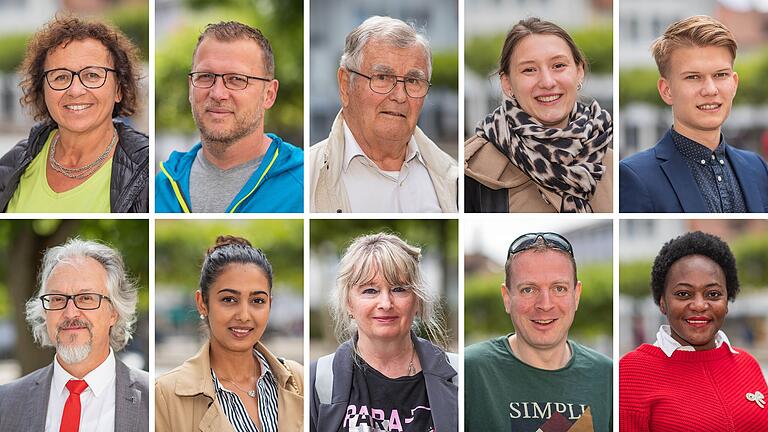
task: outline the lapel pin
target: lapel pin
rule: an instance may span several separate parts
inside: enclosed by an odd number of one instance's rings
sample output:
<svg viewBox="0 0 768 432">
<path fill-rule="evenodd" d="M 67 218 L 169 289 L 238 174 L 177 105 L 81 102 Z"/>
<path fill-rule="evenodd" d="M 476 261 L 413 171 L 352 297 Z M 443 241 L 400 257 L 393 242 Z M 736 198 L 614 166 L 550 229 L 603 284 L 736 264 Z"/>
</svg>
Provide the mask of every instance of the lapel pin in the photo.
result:
<svg viewBox="0 0 768 432">
<path fill-rule="evenodd" d="M 752 402 L 755 402 L 760 408 L 764 408 L 765 404 L 764 395 L 759 391 L 754 392 L 756 393 L 747 393 L 746 395 L 746 399 Z"/>
</svg>

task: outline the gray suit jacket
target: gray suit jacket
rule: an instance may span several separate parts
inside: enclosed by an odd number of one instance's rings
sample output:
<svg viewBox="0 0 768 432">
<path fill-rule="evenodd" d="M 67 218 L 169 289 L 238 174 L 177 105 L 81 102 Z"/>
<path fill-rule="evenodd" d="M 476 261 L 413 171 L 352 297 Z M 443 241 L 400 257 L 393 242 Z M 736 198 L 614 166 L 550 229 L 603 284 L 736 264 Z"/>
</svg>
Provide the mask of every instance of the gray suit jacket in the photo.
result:
<svg viewBox="0 0 768 432">
<path fill-rule="evenodd" d="M 0 431 L 31 432 L 44 432 L 53 371 L 53 363 L 10 383 L 0 386 Z M 148 409 L 149 399 L 148 372 L 134 369 L 129 367 L 116 358 L 115 432 L 148 432 Z"/>
</svg>

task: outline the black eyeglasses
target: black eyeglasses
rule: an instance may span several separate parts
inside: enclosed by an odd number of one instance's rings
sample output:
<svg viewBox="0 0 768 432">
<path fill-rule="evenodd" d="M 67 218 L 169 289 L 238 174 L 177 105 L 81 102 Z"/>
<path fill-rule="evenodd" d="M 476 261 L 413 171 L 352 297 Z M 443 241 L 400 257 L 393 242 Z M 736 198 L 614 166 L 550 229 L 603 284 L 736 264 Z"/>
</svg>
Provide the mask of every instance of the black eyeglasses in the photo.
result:
<svg viewBox="0 0 768 432">
<path fill-rule="evenodd" d="M 49 70 L 43 72 L 47 83 L 52 90 L 61 91 L 67 90 L 72 84 L 76 75 L 84 87 L 91 89 L 96 89 L 102 87 L 105 83 L 109 72 L 117 73 L 115 69 L 99 66 L 88 66 L 78 71 L 74 71 L 64 68 L 58 68 Z"/>
<path fill-rule="evenodd" d="M 218 74 L 210 72 L 192 72 L 188 74 L 194 87 L 207 89 L 214 86 L 217 77 L 221 77 L 224 85 L 227 89 L 234 90 L 242 90 L 247 87 L 249 80 L 259 80 L 271 83 L 272 79 L 261 77 L 252 76 L 236 73 L 230 73 Z"/>
<path fill-rule="evenodd" d="M 54 310 L 60 310 L 65 309 L 71 298 L 77 308 L 83 310 L 93 310 L 99 308 L 103 299 L 111 301 L 109 297 L 95 293 L 80 293 L 75 295 L 53 294 L 47 294 L 39 297 L 42 303 L 44 309 L 49 311 Z"/>
<path fill-rule="evenodd" d="M 539 238 L 541 238 L 545 244 L 566 252 L 573 256 L 573 250 L 572 246 L 568 240 L 560 234 L 551 232 L 540 232 L 536 233 L 530 233 L 524 234 L 519 237 L 510 244 L 508 251 L 507 260 L 512 255 L 531 248 L 536 244 Z"/>
<path fill-rule="evenodd" d="M 421 98 L 425 97 L 431 87 L 431 83 L 426 80 L 414 77 L 404 77 L 391 74 L 376 73 L 369 76 L 351 69 L 346 69 L 350 72 L 361 76 L 368 79 L 370 88 L 373 92 L 381 94 L 389 94 L 399 82 L 403 82 L 405 89 L 407 95 L 413 98 Z"/>
</svg>

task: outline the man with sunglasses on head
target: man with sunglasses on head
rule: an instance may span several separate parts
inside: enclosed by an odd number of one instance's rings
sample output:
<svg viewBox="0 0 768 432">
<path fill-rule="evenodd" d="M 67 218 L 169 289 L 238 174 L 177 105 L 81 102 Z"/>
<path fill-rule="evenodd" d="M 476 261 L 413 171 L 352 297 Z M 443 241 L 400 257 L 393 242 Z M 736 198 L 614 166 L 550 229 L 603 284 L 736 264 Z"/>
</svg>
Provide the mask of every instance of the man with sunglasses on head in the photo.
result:
<svg viewBox="0 0 768 432">
<path fill-rule="evenodd" d="M 572 246 L 567 239 L 556 233 L 529 233 L 519 237 L 510 245 L 505 265 L 505 281 L 501 286 L 501 294 L 506 312 L 514 325 L 513 333 L 470 346 L 465 349 L 465 431 L 510 430 L 520 432 L 612 431 L 612 360 L 567 338 L 578 307 L 582 286 L 578 280 Z"/>
<path fill-rule="evenodd" d="M 328 138 L 310 148 L 310 207 L 313 212 L 417 213 L 422 212 L 457 212 L 457 198 L 458 170 L 456 161 L 444 152 L 416 126 L 426 97 L 431 85 L 431 49 L 425 37 L 403 21 L 389 17 L 373 16 L 348 34 L 337 74 L 342 108 L 335 120 Z"/>
<path fill-rule="evenodd" d="M 276 100 L 279 84 L 275 77 L 274 57 L 269 42 L 259 30 L 238 22 L 222 22 L 208 25 L 199 37 L 193 56 L 192 71 L 188 74 L 190 102 L 194 119 L 201 135 L 201 141 L 188 152 L 173 152 L 168 161 L 161 163 L 156 179 L 156 213 L 182 212 L 225 213 L 290 213 L 303 212 L 303 150 L 285 142 L 278 135 L 264 133 L 264 112 L 272 107 Z"/>
<path fill-rule="evenodd" d="M 149 395 L 147 372 L 131 368 L 119 360 L 116 355 L 131 339 L 136 316 L 137 291 L 127 275 L 119 252 L 98 242 L 70 239 L 65 244 L 47 249 L 40 267 L 38 294 L 26 303 L 26 316 L 35 340 L 43 347 L 54 346 L 56 354 L 51 364 L 8 384 L 0 386 L 0 431 L 31 432 L 49 431 L 68 432 L 131 432 L 148 431 Z"/>
</svg>

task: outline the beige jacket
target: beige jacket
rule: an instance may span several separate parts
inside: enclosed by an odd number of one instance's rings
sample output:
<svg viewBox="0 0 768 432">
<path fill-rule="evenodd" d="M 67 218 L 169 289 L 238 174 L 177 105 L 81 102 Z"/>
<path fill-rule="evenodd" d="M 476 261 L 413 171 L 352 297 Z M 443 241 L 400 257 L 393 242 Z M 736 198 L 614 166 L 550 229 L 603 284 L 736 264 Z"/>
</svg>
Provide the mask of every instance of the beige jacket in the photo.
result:
<svg viewBox="0 0 768 432">
<path fill-rule="evenodd" d="M 347 194 L 341 179 L 341 173 L 344 155 L 344 121 L 341 111 L 334 122 L 328 138 L 310 147 L 309 156 L 310 170 L 310 211 L 325 213 L 345 213 L 350 212 L 350 206 Z M 457 199 L 458 195 L 458 166 L 456 161 L 444 152 L 416 126 L 414 136 L 418 149 L 424 161 L 436 193 L 441 210 L 445 213 L 458 211 Z"/>
<path fill-rule="evenodd" d="M 155 385 L 155 432 L 235 432 L 217 400 L 210 371 L 209 343 L 206 343 L 197 354 L 178 367 L 157 379 Z M 303 431 L 303 367 L 298 363 L 288 360 L 283 364 L 259 342 L 255 348 L 263 355 L 276 378 L 278 390 L 278 427 L 281 432 Z"/>
<path fill-rule="evenodd" d="M 507 189 L 508 208 L 510 212 L 541 213 L 551 213 L 559 210 L 562 198 L 554 192 L 538 187 L 530 177 L 510 162 L 508 158 L 491 143 L 475 134 L 464 143 L 464 165 L 465 175 L 472 178 L 482 185 L 493 190 Z M 612 212 L 613 194 L 613 150 L 608 149 L 602 161 L 606 167 L 606 171 L 598 184 L 594 195 L 589 203 L 595 213 L 605 213 Z"/>
</svg>

